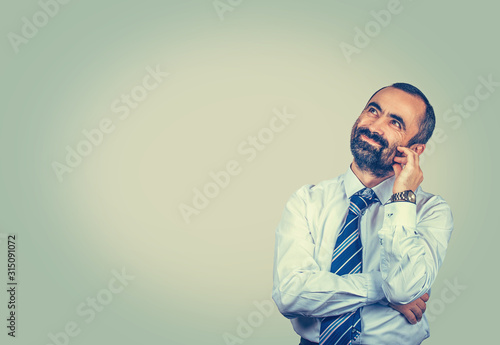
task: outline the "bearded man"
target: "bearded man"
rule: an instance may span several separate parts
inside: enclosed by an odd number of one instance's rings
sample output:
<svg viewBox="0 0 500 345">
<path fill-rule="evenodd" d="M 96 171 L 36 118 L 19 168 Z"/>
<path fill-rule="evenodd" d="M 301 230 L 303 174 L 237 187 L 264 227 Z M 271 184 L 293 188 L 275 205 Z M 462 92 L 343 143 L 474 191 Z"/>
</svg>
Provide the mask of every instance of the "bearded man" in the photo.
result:
<svg viewBox="0 0 500 345">
<path fill-rule="evenodd" d="M 423 153 L 435 127 L 435 117 L 433 109 L 427 98 L 418 88 L 406 83 L 396 83 L 379 90 L 371 97 L 352 128 L 351 141 L 352 163 L 345 174 L 315 185 L 305 185 L 292 195 L 288 201 L 276 232 L 276 238 L 273 283 L 273 299 L 281 313 L 290 320 L 303 345 L 316 344 L 326 345 L 365 344 L 419 344 L 429 336 L 429 325 L 424 314 L 430 290 L 445 256 L 448 244 L 453 228 L 453 218 L 448 204 L 439 196 L 424 192 L 420 186 L 423 176 L 418 157 Z"/>
</svg>

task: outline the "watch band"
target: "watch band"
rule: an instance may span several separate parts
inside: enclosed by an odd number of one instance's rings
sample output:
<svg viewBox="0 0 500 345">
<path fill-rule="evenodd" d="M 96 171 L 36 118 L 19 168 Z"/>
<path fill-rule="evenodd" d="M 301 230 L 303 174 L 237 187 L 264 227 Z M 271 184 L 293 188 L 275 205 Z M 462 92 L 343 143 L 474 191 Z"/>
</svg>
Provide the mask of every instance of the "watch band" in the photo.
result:
<svg viewBox="0 0 500 345">
<path fill-rule="evenodd" d="M 406 191 L 395 193 L 390 197 L 389 203 L 401 201 L 414 203 L 415 205 L 416 201 L 416 197 L 413 191 L 411 190 L 404 190 Z"/>
</svg>

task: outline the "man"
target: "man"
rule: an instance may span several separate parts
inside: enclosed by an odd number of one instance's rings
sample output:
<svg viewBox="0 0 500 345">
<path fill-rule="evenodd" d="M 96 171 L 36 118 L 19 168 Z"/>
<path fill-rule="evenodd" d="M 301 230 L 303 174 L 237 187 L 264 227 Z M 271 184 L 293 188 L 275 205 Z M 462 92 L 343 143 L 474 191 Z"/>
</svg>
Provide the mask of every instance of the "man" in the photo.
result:
<svg viewBox="0 0 500 345">
<path fill-rule="evenodd" d="M 407 83 L 397 83 L 377 91 L 370 99 L 352 128 L 351 137 L 351 149 L 354 159 L 346 173 L 334 179 L 325 181 L 317 185 L 306 185 L 293 194 L 287 203 L 280 223 L 276 231 L 273 298 L 281 313 L 291 320 L 294 329 L 301 337 L 301 344 L 419 344 L 429 336 L 429 326 L 424 313 L 430 289 L 444 258 L 453 227 L 453 219 L 448 205 L 441 197 L 424 192 L 420 186 L 424 176 L 418 162 L 434 129 L 435 117 L 433 109 L 426 97 L 419 89 Z"/>
</svg>

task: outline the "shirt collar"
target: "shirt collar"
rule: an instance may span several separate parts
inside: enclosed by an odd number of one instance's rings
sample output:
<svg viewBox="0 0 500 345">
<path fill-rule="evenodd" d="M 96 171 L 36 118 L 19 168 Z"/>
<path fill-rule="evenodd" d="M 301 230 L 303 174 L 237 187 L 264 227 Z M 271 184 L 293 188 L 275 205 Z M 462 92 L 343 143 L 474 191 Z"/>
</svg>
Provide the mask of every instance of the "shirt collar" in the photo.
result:
<svg viewBox="0 0 500 345">
<path fill-rule="evenodd" d="M 372 188 L 371 188 L 375 193 L 382 204 L 382 205 L 388 202 L 392 194 L 392 190 L 395 178 L 395 176 L 393 175 Z M 345 191 L 348 198 L 351 198 L 352 195 L 365 187 L 357 177 L 352 170 L 350 166 L 348 170 L 344 176 L 344 181 Z"/>
</svg>

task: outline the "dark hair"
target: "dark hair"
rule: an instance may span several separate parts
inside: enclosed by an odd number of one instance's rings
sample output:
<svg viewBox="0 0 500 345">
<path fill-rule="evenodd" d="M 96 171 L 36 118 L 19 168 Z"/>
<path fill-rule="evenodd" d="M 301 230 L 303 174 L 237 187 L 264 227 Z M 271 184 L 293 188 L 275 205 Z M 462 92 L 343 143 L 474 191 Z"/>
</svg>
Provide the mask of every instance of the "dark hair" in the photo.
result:
<svg viewBox="0 0 500 345">
<path fill-rule="evenodd" d="M 436 119 L 435 118 L 435 114 L 432 106 L 429 102 L 426 96 L 416 87 L 410 84 L 406 83 L 395 83 L 393 84 L 382 88 L 376 91 L 370 98 L 370 100 L 374 96 L 380 91 L 388 87 L 392 87 L 403 91 L 407 93 L 418 97 L 425 103 L 426 107 L 424 118 L 420 122 L 419 126 L 419 130 L 415 136 L 408 141 L 408 147 L 414 144 L 426 144 L 432 135 L 433 131 L 434 131 Z"/>
</svg>

